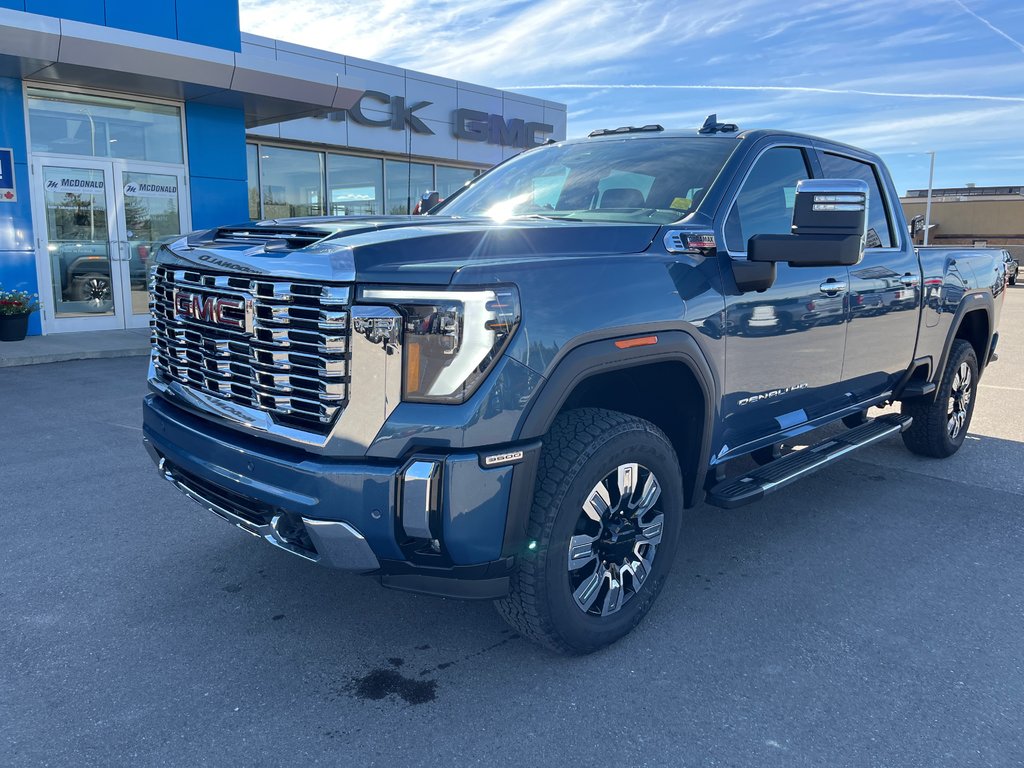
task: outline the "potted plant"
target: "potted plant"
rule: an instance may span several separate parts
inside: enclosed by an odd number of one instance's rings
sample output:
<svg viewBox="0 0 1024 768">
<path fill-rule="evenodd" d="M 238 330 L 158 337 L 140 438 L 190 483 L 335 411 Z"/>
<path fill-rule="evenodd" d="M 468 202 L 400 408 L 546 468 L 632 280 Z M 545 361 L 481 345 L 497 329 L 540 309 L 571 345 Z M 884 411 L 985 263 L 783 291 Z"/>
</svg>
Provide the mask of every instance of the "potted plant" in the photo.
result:
<svg viewBox="0 0 1024 768">
<path fill-rule="evenodd" d="M 27 333 L 29 316 L 39 308 L 38 296 L 24 291 L 13 290 L 7 291 L 0 287 L 0 341 L 19 341 L 24 339 Z"/>
</svg>

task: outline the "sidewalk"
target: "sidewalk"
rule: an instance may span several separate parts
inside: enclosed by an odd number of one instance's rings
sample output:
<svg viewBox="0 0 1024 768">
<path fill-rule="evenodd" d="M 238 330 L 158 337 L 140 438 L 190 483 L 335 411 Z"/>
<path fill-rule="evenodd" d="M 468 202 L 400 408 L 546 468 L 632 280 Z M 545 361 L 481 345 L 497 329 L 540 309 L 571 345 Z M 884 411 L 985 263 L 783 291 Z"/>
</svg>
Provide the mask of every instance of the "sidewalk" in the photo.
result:
<svg viewBox="0 0 1024 768">
<path fill-rule="evenodd" d="M 43 336 L 31 336 L 20 342 L 0 342 L 0 368 L 87 359 L 138 356 L 149 353 L 149 328 L 54 334 Z"/>
</svg>

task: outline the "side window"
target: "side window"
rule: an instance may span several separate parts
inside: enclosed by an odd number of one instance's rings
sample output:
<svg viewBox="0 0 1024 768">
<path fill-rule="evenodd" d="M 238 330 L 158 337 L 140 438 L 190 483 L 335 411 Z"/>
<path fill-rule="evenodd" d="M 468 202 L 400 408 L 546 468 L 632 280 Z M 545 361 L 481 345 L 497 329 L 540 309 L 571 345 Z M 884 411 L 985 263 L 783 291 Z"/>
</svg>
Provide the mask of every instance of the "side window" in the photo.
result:
<svg viewBox="0 0 1024 768">
<path fill-rule="evenodd" d="M 726 222 L 725 233 L 727 247 L 733 251 L 746 251 L 748 239 L 755 234 L 787 234 L 791 231 L 796 185 L 800 181 L 811 177 L 802 149 L 791 147 L 779 147 L 768 150 L 759 158 L 746 179 Z"/>
<path fill-rule="evenodd" d="M 872 164 L 837 155 L 822 152 L 821 161 L 825 175 L 830 178 L 857 179 L 865 181 L 868 185 L 868 228 L 866 242 L 867 248 L 883 248 L 894 247 L 886 206 L 886 199 L 882 192 L 877 173 Z"/>
</svg>

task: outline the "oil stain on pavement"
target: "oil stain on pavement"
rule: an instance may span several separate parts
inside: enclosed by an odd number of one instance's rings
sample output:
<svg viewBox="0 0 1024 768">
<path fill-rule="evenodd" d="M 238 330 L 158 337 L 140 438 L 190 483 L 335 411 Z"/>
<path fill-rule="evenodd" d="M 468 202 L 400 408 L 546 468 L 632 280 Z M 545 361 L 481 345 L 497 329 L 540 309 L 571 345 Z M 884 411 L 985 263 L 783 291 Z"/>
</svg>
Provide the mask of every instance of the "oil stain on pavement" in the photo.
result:
<svg viewBox="0 0 1024 768">
<path fill-rule="evenodd" d="M 402 674 L 399 669 L 405 665 L 405 659 L 400 657 L 388 657 L 389 667 L 377 667 L 361 677 L 355 678 L 348 689 L 356 698 L 374 701 L 381 700 L 392 695 L 397 696 L 409 704 L 423 704 L 436 700 L 437 694 L 438 680 L 415 679 Z M 462 659 L 442 662 L 422 670 L 419 675 L 423 677 L 433 672 L 445 670 L 460 661 L 468 661 L 520 638 L 519 634 L 505 630 L 501 633 L 509 635 L 498 642 L 466 655 Z M 427 650 L 430 646 L 417 646 L 417 650 Z"/>
</svg>

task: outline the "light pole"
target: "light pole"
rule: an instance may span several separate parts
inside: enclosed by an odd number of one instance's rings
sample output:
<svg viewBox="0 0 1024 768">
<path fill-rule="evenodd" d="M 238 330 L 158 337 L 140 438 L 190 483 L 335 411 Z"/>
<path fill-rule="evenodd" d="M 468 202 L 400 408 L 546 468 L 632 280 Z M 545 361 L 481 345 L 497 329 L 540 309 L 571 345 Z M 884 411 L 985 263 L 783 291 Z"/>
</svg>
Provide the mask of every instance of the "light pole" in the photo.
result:
<svg viewBox="0 0 1024 768">
<path fill-rule="evenodd" d="M 926 246 L 929 244 L 932 198 L 933 184 L 935 157 L 935 152 L 931 151 L 926 154 L 930 154 L 930 165 L 925 217 L 923 245 Z"/>
</svg>

